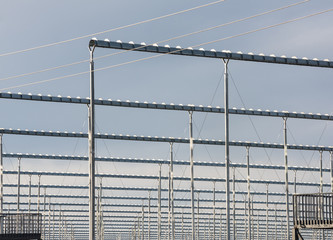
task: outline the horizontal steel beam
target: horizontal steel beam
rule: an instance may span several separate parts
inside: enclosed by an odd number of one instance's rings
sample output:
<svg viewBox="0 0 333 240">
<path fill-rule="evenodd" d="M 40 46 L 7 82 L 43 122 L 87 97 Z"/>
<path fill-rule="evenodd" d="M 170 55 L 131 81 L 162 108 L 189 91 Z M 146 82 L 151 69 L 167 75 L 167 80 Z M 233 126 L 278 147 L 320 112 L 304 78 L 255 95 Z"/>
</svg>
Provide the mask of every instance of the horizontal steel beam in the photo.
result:
<svg viewBox="0 0 333 240">
<path fill-rule="evenodd" d="M 39 154 L 17 153 L 3 153 L 3 157 L 8 158 L 17 158 L 38 159 L 61 160 L 71 160 L 88 161 L 88 157 L 84 156 L 53 155 L 45 154 Z M 162 159 L 154 159 L 132 158 L 105 157 L 96 157 L 95 160 L 98 161 L 114 162 L 129 163 L 156 164 L 164 164 L 168 165 L 170 162 L 170 160 Z M 250 168 L 257 169 L 264 169 L 285 170 L 285 166 L 279 165 L 252 164 L 250 164 Z M 297 171 L 303 171 L 320 172 L 320 168 L 311 167 L 295 166 L 289 166 L 287 169 Z M 207 162 L 195 161 L 194 164 L 196 166 L 204 166 L 221 167 L 225 167 L 225 163 L 217 162 Z M 175 165 L 184 165 L 186 166 L 190 164 L 190 162 L 185 160 L 174 160 L 173 163 Z M 247 166 L 246 164 L 238 163 L 231 163 L 229 167 L 242 168 L 246 168 Z M 330 172 L 330 168 L 323 168 L 323 172 Z"/>
<path fill-rule="evenodd" d="M 274 55 L 267 56 L 259 54 L 260 55 L 256 55 L 252 53 L 244 54 L 240 52 L 234 53 L 227 51 L 218 51 L 212 50 L 208 51 L 201 48 L 199 49 L 185 48 L 177 47 L 163 46 L 140 44 L 136 44 L 132 42 L 126 43 L 119 41 L 113 42 L 115 41 L 91 39 L 88 46 L 93 46 L 103 48 L 108 48 L 113 49 L 146 52 L 164 54 L 168 54 L 185 56 L 200 57 L 211 58 L 226 59 L 244 61 L 261 62 L 266 63 L 283 64 L 303 66 L 316 67 L 329 68 L 333 68 L 333 62 L 328 60 L 319 60 L 315 58 L 311 60 L 312 59 L 303 58 L 301 59 L 294 57 L 289 58 L 284 56 L 278 57 Z"/>
<path fill-rule="evenodd" d="M 154 180 L 158 180 L 160 176 L 145 175 L 123 174 L 104 174 L 100 173 L 95 175 L 97 176 L 95 177 L 110 178 L 136 179 Z M 33 171 L 21 171 L 20 174 L 25 175 L 58 176 L 63 176 L 84 177 L 88 177 L 88 173 L 79 173 L 57 172 Z M 251 183 L 264 184 L 278 185 L 285 184 L 285 181 L 269 180 L 259 180 L 251 179 L 250 181 Z M 214 182 L 225 182 L 225 178 L 210 178 L 198 177 L 193 179 L 195 181 Z M 298 182 L 297 185 L 304 186 L 319 186 L 319 183 L 307 182 Z M 175 176 L 174 179 L 176 181 L 190 181 L 190 178 L 186 177 L 180 177 Z M 13 170 L 5 170 L 4 173 L 5 174 L 17 175 L 17 171 Z M 236 179 L 235 182 L 240 183 L 247 183 L 247 179 Z M 162 176 L 161 179 L 164 180 L 168 180 L 168 177 Z M 324 187 L 330 187 L 330 184 L 323 184 Z M 289 184 L 293 184 L 293 182 L 289 182 Z"/>
<path fill-rule="evenodd" d="M 152 109 L 165 110 L 202 112 L 207 113 L 223 113 L 225 112 L 224 108 L 217 106 L 217 107 L 197 105 L 187 104 L 189 105 L 177 104 L 168 104 L 164 103 L 131 101 L 128 100 L 124 101 L 118 100 L 104 99 L 98 98 L 100 99 L 95 99 L 95 105 L 133 108 Z M 253 109 L 237 108 L 229 108 L 229 114 L 243 115 L 258 116 L 273 117 L 294 118 L 300 119 L 321 120 L 326 120 L 333 121 L 333 116 L 328 114 L 296 112 L 291 112 L 285 111 Z M 69 103 L 82 104 L 86 105 L 90 103 L 90 99 L 88 98 L 73 97 L 67 96 L 68 97 L 47 95 L 47 96 L 39 94 L 38 95 L 17 93 L 10 93 L 12 92 L 4 93 L 0 92 L 0 98 L 5 99 L 24 100 L 49 102 L 62 103 Z"/>
<path fill-rule="evenodd" d="M 157 192 L 158 190 L 157 188 L 137 187 L 121 187 L 103 186 L 102 188 L 103 190 L 122 191 L 134 191 Z M 88 189 L 88 186 L 76 185 L 47 185 L 43 184 L 39 187 L 43 188 L 52 189 Z M 213 190 L 203 189 L 195 189 L 194 192 L 203 193 L 213 193 Z M 285 196 L 285 193 L 279 192 L 269 192 L 268 194 L 271 196 Z M 266 192 L 251 191 L 250 194 L 253 195 L 266 196 Z M 190 193 L 190 189 L 174 189 L 174 192 L 177 192 Z M 5 189 L 6 188 L 17 188 L 17 184 L 4 184 Z M 237 191 L 234 193 L 242 195 L 247 195 L 247 191 Z M 215 190 L 216 195 L 217 194 L 225 194 L 225 190 Z M 24 184 L 20 184 L 21 189 L 22 188 L 28 188 L 29 186 L 30 185 Z M 38 188 L 38 185 L 31 184 L 31 188 Z M 163 189 L 162 187 L 161 191 L 164 192 L 168 192 L 168 189 Z M 98 184 L 95 188 L 99 188 Z M 290 197 L 294 194 L 290 193 Z"/>
<path fill-rule="evenodd" d="M 134 135 L 110 134 L 106 134 L 98 133 L 94 136 L 97 139 L 124 140 L 129 141 L 161 142 L 168 143 L 184 143 L 189 144 L 189 139 L 185 138 L 165 137 L 140 136 Z M 51 131 L 47 131 L 27 130 L 15 129 L 17 130 L 0 128 L 0 134 L 8 134 L 21 135 L 38 136 L 59 137 L 82 138 L 86 138 L 89 136 L 87 134 L 82 132 L 78 133 L 74 132 L 70 133 L 69 132 Z M 285 148 L 283 144 L 273 143 L 263 143 L 243 141 L 230 141 L 230 146 L 249 147 L 266 148 L 281 149 Z M 294 145 L 287 145 L 287 149 L 298 150 L 326 151 L 333 151 L 333 147 L 319 146 L 298 145 L 292 144 Z M 215 145 L 225 145 L 225 142 L 221 140 L 197 139 L 193 141 L 194 144 Z"/>
</svg>

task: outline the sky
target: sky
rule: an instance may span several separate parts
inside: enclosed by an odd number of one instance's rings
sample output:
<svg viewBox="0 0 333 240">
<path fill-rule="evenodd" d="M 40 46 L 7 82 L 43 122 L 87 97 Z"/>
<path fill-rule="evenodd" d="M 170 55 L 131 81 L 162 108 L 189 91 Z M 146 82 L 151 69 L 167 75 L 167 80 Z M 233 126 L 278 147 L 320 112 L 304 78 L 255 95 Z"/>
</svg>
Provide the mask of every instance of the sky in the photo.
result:
<svg viewBox="0 0 333 240">
<path fill-rule="evenodd" d="M 333 5 L 329 0 L 309 1 L 299 1 L 227 0 L 172 16 L 113 31 L 109 30 L 203 5 L 209 1 L 188 0 L 178 1 L 76 1 L 23 1 L 1 1 L 0 30 L 0 91 L 52 95 L 89 97 L 89 60 L 88 42 L 92 38 L 151 44 L 230 22 L 227 26 L 160 43 L 164 45 L 222 50 L 259 53 L 323 59 L 333 59 L 331 23 L 333 19 L 332 11 L 263 30 L 253 31 L 330 9 Z M 223 64 L 221 60 L 164 55 L 153 59 L 140 61 L 95 72 L 95 82 L 96 98 L 166 103 L 223 106 Z M 331 69 L 232 61 L 229 63 L 230 85 L 230 107 L 278 110 L 332 114 Z M 87 106 L 0 99 L 2 112 L 0 122 L 1 128 L 79 132 L 87 132 Z M 151 136 L 188 137 L 188 113 L 165 111 L 96 106 L 96 132 Z M 87 155 L 88 144 L 86 139 L 75 139 L 3 135 L 4 152 L 76 155 Z M 230 120 L 230 139 L 240 141 L 255 141 L 283 143 L 283 119 L 231 115 Z M 97 140 L 97 156 L 132 158 L 169 158 L 169 145 L 165 143 L 152 143 Z M 311 120 L 288 119 L 288 142 L 294 144 L 331 146 L 333 126 L 330 122 Z M 224 115 L 217 114 L 194 113 L 194 138 L 224 139 Z M 22 159 L 22 169 L 27 171 L 88 172 L 88 162 L 76 161 L 59 161 Z M 151 56 L 150 53 L 125 52 L 108 49 L 95 49 L 95 69 L 129 62 Z M 97 173 L 158 175 L 158 165 L 108 163 L 97 163 Z M 251 149 L 251 162 L 257 164 L 284 165 L 283 150 Z M 224 147 L 194 146 L 194 161 L 224 162 Z M 290 166 L 319 166 L 319 152 L 288 151 Z M 157 181 L 140 181 L 112 179 L 103 179 L 104 186 L 122 186 L 157 187 Z M 42 177 L 43 184 L 88 185 L 88 178 L 68 178 Z M 258 179 L 284 180 L 284 171 L 252 170 L 251 177 Z M 224 177 L 224 168 L 195 168 L 195 176 L 206 177 Z M 175 160 L 189 160 L 189 145 L 175 144 Z M 232 147 L 230 157 L 231 163 L 245 163 L 245 149 Z M 298 172 L 298 181 L 319 182 L 319 173 Z M 107 196 L 147 196 L 146 192 L 105 191 Z M 231 22 L 290 5 L 296 3 L 301 4 L 235 23 Z M 17 159 L 4 158 L 4 170 L 17 169 Z M 175 166 L 175 176 L 189 176 L 189 167 Z M 64 194 L 75 195 L 87 195 L 88 191 L 64 190 Z M 237 169 L 236 178 L 246 179 L 245 169 Z M 329 168 L 329 153 L 323 153 L 324 167 Z M 198 188 L 212 189 L 212 183 L 197 183 Z M 16 176 L 5 176 L 5 183 L 16 183 Z M 265 191 L 266 185 L 251 186 L 252 191 Z M 316 192 L 316 188 L 299 187 L 299 192 Z M 42 70 L 74 63 L 82 61 L 82 63 L 47 71 Z M 271 186 L 271 191 L 284 192 L 284 186 Z M 176 187 L 189 188 L 188 182 L 175 182 Z M 237 184 L 236 190 L 246 191 L 246 184 Z M 329 173 L 324 174 L 324 183 L 330 183 Z M 72 200 L 56 198 L 52 202 L 68 202 Z M 176 197 L 190 197 L 190 194 L 176 193 Z M 223 183 L 217 183 L 217 189 L 224 190 Z M 7 188 L 4 193 L 14 193 L 15 189 Z M 167 166 L 163 166 L 163 174 L 167 176 Z M 48 47 L 37 47 L 53 43 L 59 43 Z M 47 190 L 54 194 L 59 194 L 59 190 Z M 37 177 L 32 177 L 32 182 L 37 185 Z M 62 44 L 58 42 L 79 38 Z M 22 180 L 26 184 L 28 177 L 24 176 Z M 219 39 L 226 39 L 212 43 L 204 44 Z M 8 197 L 4 201 L 16 201 Z M 290 170 L 291 180 L 295 174 Z M 162 187 L 168 187 L 166 180 Z M 27 194 L 28 190 L 24 188 L 22 192 Z M 211 194 L 203 196 L 211 199 Z M 285 198 L 275 198 L 281 202 Z M 109 54 L 113 56 L 98 58 Z M 244 199 L 240 194 L 237 199 Z M 22 51 L 31 48 L 38 49 Z"/>
</svg>

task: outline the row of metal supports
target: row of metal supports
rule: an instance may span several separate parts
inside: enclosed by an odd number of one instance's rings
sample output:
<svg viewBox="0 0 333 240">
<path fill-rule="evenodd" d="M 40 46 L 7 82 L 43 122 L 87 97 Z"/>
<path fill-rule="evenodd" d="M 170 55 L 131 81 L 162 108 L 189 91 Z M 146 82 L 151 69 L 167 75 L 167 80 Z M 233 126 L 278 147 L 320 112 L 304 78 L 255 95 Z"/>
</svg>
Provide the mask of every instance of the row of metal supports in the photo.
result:
<svg viewBox="0 0 333 240">
<path fill-rule="evenodd" d="M 93 54 L 95 46 L 89 47 L 90 53 L 90 93 L 89 116 L 89 128 L 88 132 L 89 146 L 89 240 L 95 240 L 95 141 L 94 137 L 95 131 L 95 112 L 93 99 L 95 99 L 94 88 L 94 67 Z M 228 60 L 223 59 L 224 65 L 224 97 L 225 119 L 225 162 L 226 192 L 226 239 L 231 240 L 230 225 L 230 170 L 229 141 L 229 108 L 228 85 Z M 190 130 L 190 161 L 191 189 L 192 226 L 192 240 L 196 238 L 194 211 L 194 185 L 193 152 L 193 139 L 192 116 L 193 112 L 190 112 Z M 284 120 L 284 156 L 285 160 L 286 208 L 287 240 L 290 240 L 289 217 L 289 200 L 288 177 L 287 139 L 286 117 Z M 168 239 L 170 239 L 170 225 L 171 227 L 171 235 L 174 240 L 174 227 L 173 204 L 173 181 L 172 146 L 171 144 L 170 175 L 169 186 L 170 190 L 169 197 L 170 201 L 169 206 L 169 219 L 171 219 L 171 224 L 169 223 Z M 3 212 L 3 175 L 2 146 L 2 136 L 0 136 L 0 149 L 1 175 L 0 179 L 1 183 L 1 199 L 1 212 Z M 161 228 L 160 224 L 161 220 L 161 192 L 160 194 L 161 186 L 159 182 L 159 228 L 158 232 L 159 236 L 159 240 L 161 239 Z M 20 194 L 20 178 L 18 175 L 18 200 L 17 207 L 19 212 L 20 204 L 19 198 Z M 250 205 L 250 196 L 249 191 L 250 187 L 249 174 L 249 167 L 248 170 L 248 202 Z M 249 230 L 251 225 L 250 212 L 248 212 L 248 218 Z M 321 166 L 321 179 L 322 177 L 322 164 Z M 234 231 L 234 239 L 236 239 L 236 235 Z M 250 229 L 249 231 L 249 236 L 251 237 Z M 161 179 L 161 171 L 159 180 Z M 331 174 L 333 178 L 333 172 Z"/>
</svg>

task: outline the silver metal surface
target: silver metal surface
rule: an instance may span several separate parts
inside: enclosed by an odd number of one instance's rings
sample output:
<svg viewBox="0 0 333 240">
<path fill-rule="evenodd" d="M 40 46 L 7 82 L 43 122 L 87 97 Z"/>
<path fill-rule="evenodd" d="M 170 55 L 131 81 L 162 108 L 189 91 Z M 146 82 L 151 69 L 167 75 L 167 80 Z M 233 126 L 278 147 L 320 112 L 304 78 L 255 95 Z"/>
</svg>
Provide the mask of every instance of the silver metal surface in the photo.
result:
<svg viewBox="0 0 333 240">
<path fill-rule="evenodd" d="M 88 132 L 89 152 L 89 222 L 89 240 L 95 240 L 95 125 L 95 114 L 94 101 L 90 101 L 89 108 L 89 120 L 88 118 L 89 126 Z M 90 99 L 95 99 L 94 82 L 94 64 L 93 55 L 95 47 L 94 45 L 89 48 L 90 56 Z"/>
<path fill-rule="evenodd" d="M 194 197 L 194 172 L 193 147 L 193 122 L 192 116 L 193 118 L 193 112 L 190 111 L 189 114 L 189 126 L 190 144 L 190 180 L 191 198 L 191 202 L 192 220 L 192 233 L 191 231 L 192 236 L 192 240 L 193 240 L 197 239 L 195 237 L 196 230 L 195 232 L 195 216 Z"/>
<path fill-rule="evenodd" d="M 225 178 L 226 200 L 226 240 L 231 240 L 230 237 L 230 181 L 229 170 L 230 166 L 229 147 L 229 107 L 228 86 L 228 60 L 223 59 L 224 65 L 224 95 L 225 119 L 224 117 L 225 123 Z"/>
<path fill-rule="evenodd" d="M 229 60 L 248 61 L 279 64 L 284 64 L 293 65 L 314 67 L 333 68 L 333 62 L 329 61 L 313 59 L 304 59 L 281 57 L 256 55 L 252 54 L 234 53 L 226 51 L 207 51 L 200 49 L 195 49 L 181 48 L 165 46 L 159 46 L 140 44 L 130 43 L 99 40 L 92 39 L 89 43 L 90 46 L 94 46 L 102 48 L 118 49 L 125 50 L 137 51 L 164 54 L 168 54 L 184 56 L 202 57 L 209 58 L 216 58 Z"/>
<path fill-rule="evenodd" d="M 288 165 L 287 146 L 287 118 L 283 118 L 284 126 L 283 130 L 284 136 L 284 151 L 285 169 L 285 183 L 286 201 L 286 232 L 287 240 L 290 240 L 290 229 L 289 206 L 289 188 L 288 183 L 289 185 L 288 178 Z"/>
</svg>

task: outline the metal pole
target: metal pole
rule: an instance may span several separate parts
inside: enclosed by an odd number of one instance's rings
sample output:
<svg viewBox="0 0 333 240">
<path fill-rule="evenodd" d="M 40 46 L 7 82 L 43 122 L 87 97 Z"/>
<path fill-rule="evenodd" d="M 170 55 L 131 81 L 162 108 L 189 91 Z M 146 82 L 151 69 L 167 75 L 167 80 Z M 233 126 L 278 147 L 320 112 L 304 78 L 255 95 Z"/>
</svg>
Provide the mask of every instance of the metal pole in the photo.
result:
<svg viewBox="0 0 333 240">
<path fill-rule="evenodd" d="M 248 223 L 249 227 L 248 232 L 249 239 L 251 239 L 251 222 L 250 205 L 250 200 L 251 196 L 250 189 L 250 170 L 249 163 L 250 165 L 249 156 L 249 147 L 246 147 L 246 151 L 247 167 L 247 186 L 248 208 Z"/>
<path fill-rule="evenodd" d="M 182 233 L 182 240 L 184 240 L 184 217 L 183 208 L 182 210 L 182 215 L 181 219 L 182 223 L 181 229 Z"/>
<path fill-rule="evenodd" d="M 233 239 L 236 240 L 236 218 L 235 203 L 236 199 L 235 201 L 235 168 L 233 168 Z"/>
<path fill-rule="evenodd" d="M 319 151 L 320 155 L 320 193 L 323 193 L 323 161 L 322 157 L 323 151 Z"/>
<path fill-rule="evenodd" d="M 37 207 L 37 212 L 39 215 L 40 209 L 40 189 L 41 175 L 38 175 L 38 192 Z"/>
<path fill-rule="evenodd" d="M 171 224 L 172 232 L 171 230 L 172 235 L 172 239 L 175 240 L 175 224 L 174 207 L 174 184 L 173 179 L 174 175 L 173 168 L 173 143 L 170 143 L 170 180 L 171 198 Z"/>
<path fill-rule="evenodd" d="M 220 219 L 220 233 L 219 240 L 222 240 L 222 210 L 221 208 Z"/>
<path fill-rule="evenodd" d="M 144 240 L 144 201 L 142 201 L 142 220 L 141 224 L 142 232 L 141 239 Z"/>
<path fill-rule="evenodd" d="M 20 210 L 20 179 L 21 163 L 21 159 L 19 156 L 18 161 L 18 172 L 17 179 L 18 183 L 17 190 L 17 211 L 19 214 Z"/>
<path fill-rule="evenodd" d="M 249 239 L 248 236 L 248 231 L 250 231 L 249 227 L 248 229 L 247 226 L 247 218 L 245 217 L 244 220 L 244 225 L 245 239 Z M 244 197 L 244 217 L 245 215 L 246 217 L 247 211 L 247 201 L 250 201 L 250 199 L 247 199 L 245 195 Z M 249 217 L 250 215 L 250 208 L 248 211 Z M 250 202 L 248 205 L 249 209 L 250 207 Z"/>
<path fill-rule="evenodd" d="M 48 240 L 50 240 L 51 225 L 51 199 L 49 196 L 49 200 L 48 211 L 49 209 L 48 216 Z"/>
<path fill-rule="evenodd" d="M 171 178 L 171 164 L 169 164 L 168 181 L 168 217 L 167 234 L 167 239 L 170 240 L 170 234 L 171 222 L 171 218 L 170 220 L 171 216 L 171 182 L 170 184 Z"/>
<path fill-rule="evenodd" d="M 284 122 L 284 150 L 285 168 L 285 184 L 286 190 L 285 188 L 286 196 L 286 230 L 287 240 L 290 240 L 290 233 L 289 214 L 289 196 L 288 177 L 288 166 L 287 147 L 287 118 L 283 118 Z"/>
<path fill-rule="evenodd" d="M 44 195 L 43 210 L 43 216 L 42 218 L 43 222 L 43 226 L 42 224 L 43 228 L 43 239 L 45 239 L 45 224 L 46 226 L 45 221 L 46 205 L 46 186 L 44 189 Z"/>
<path fill-rule="evenodd" d="M 297 189 L 297 185 L 296 187 L 297 183 L 297 170 L 295 170 L 294 173 L 295 173 L 294 176 L 294 192 L 296 195 Z"/>
<path fill-rule="evenodd" d="M 94 137 L 95 131 L 95 114 L 94 101 L 95 97 L 94 90 L 94 66 L 93 55 L 95 47 L 96 46 L 89 47 L 90 57 L 90 93 L 89 116 L 89 127 L 88 131 L 89 145 L 89 240 L 95 240 L 95 135 Z"/>
<path fill-rule="evenodd" d="M 224 97 L 225 119 L 225 168 L 226 174 L 225 172 L 226 184 L 226 240 L 230 240 L 230 186 L 229 165 L 230 161 L 229 156 L 229 108 L 228 87 L 228 68 L 227 70 L 229 60 L 227 60 L 223 59 L 224 65 Z"/>
<path fill-rule="evenodd" d="M 0 134 L 0 212 L 2 215 L 3 211 L 3 158 L 2 154 L 3 156 L 2 143 L 2 138 L 3 134 Z"/>
<path fill-rule="evenodd" d="M 150 240 L 150 228 L 151 212 L 151 198 L 150 200 L 151 196 L 151 191 L 149 191 L 148 194 L 148 240 Z"/>
<path fill-rule="evenodd" d="M 52 233 L 52 240 L 55 240 L 55 207 L 53 207 L 53 221 L 52 226 L 53 230 Z"/>
<path fill-rule="evenodd" d="M 29 191 L 28 196 L 29 194 L 28 199 L 28 212 L 30 215 L 31 207 L 31 179 L 32 175 L 30 173 L 29 178 L 29 188 L 28 193 Z"/>
<path fill-rule="evenodd" d="M 158 193 L 158 240 L 161 240 L 161 169 L 162 165 L 160 163 L 159 165 L 159 176 Z"/>
<path fill-rule="evenodd" d="M 268 227 L 269 229 L 268 224 L 268 188 L 269 184 L 266 184 L 266 240 L 268 240 Z"/>
<path fill-rule="evenodd" d="M 216 183 L 214 180 L 213 185 L 213 239 L 215 240 L 215 230 L 216 232 L 215 223 L 216 205 Z"/>
<path fill-rule="evenodd" d="M 194 205 L 194 172 L 193 153 L 193 125 L 192 120 L 193 112 L 191 111 L 189 111 L 189 124 L 190 142 L 190 165 L 191 191 L 191 202 L 192 220 L 192 240 L 195 240 L 195 224 Z"/>
<path fill-rule="evenodd" d="M 259 240 L 259 211 L 257 211 L 257 240 Z"/>
<path fill-rule="evenodd" d="M 277 206 L 275 203 L 275 240 L 277 240 Z"/>
<path fill-rule="evenodd" d="M 199 192 L 197 192 L 197 239 L 200 239 L 200 233 L 199 235 L 200 230 L 199 223 L 199 215 L 200 211 L 199 200 Z"/>
<path fill-rule="evenodd" d="M 333 192 L 333 152 L 330 152 L 330 156 L 331 168 L 331 192 Z"/>
<path fill-rule="evenodd" d="M 252 202 L 251 200 L 252 205 L 251 208 L 252 212 L 250 220 L 250 222 L 254 222 L 254 206 L 253 195 L 252 198 Z M 254 224 L 248 226 L 252 227 L 251 228 L 252 232 L 252 239 L 254 239 Z"/>
</svg>

